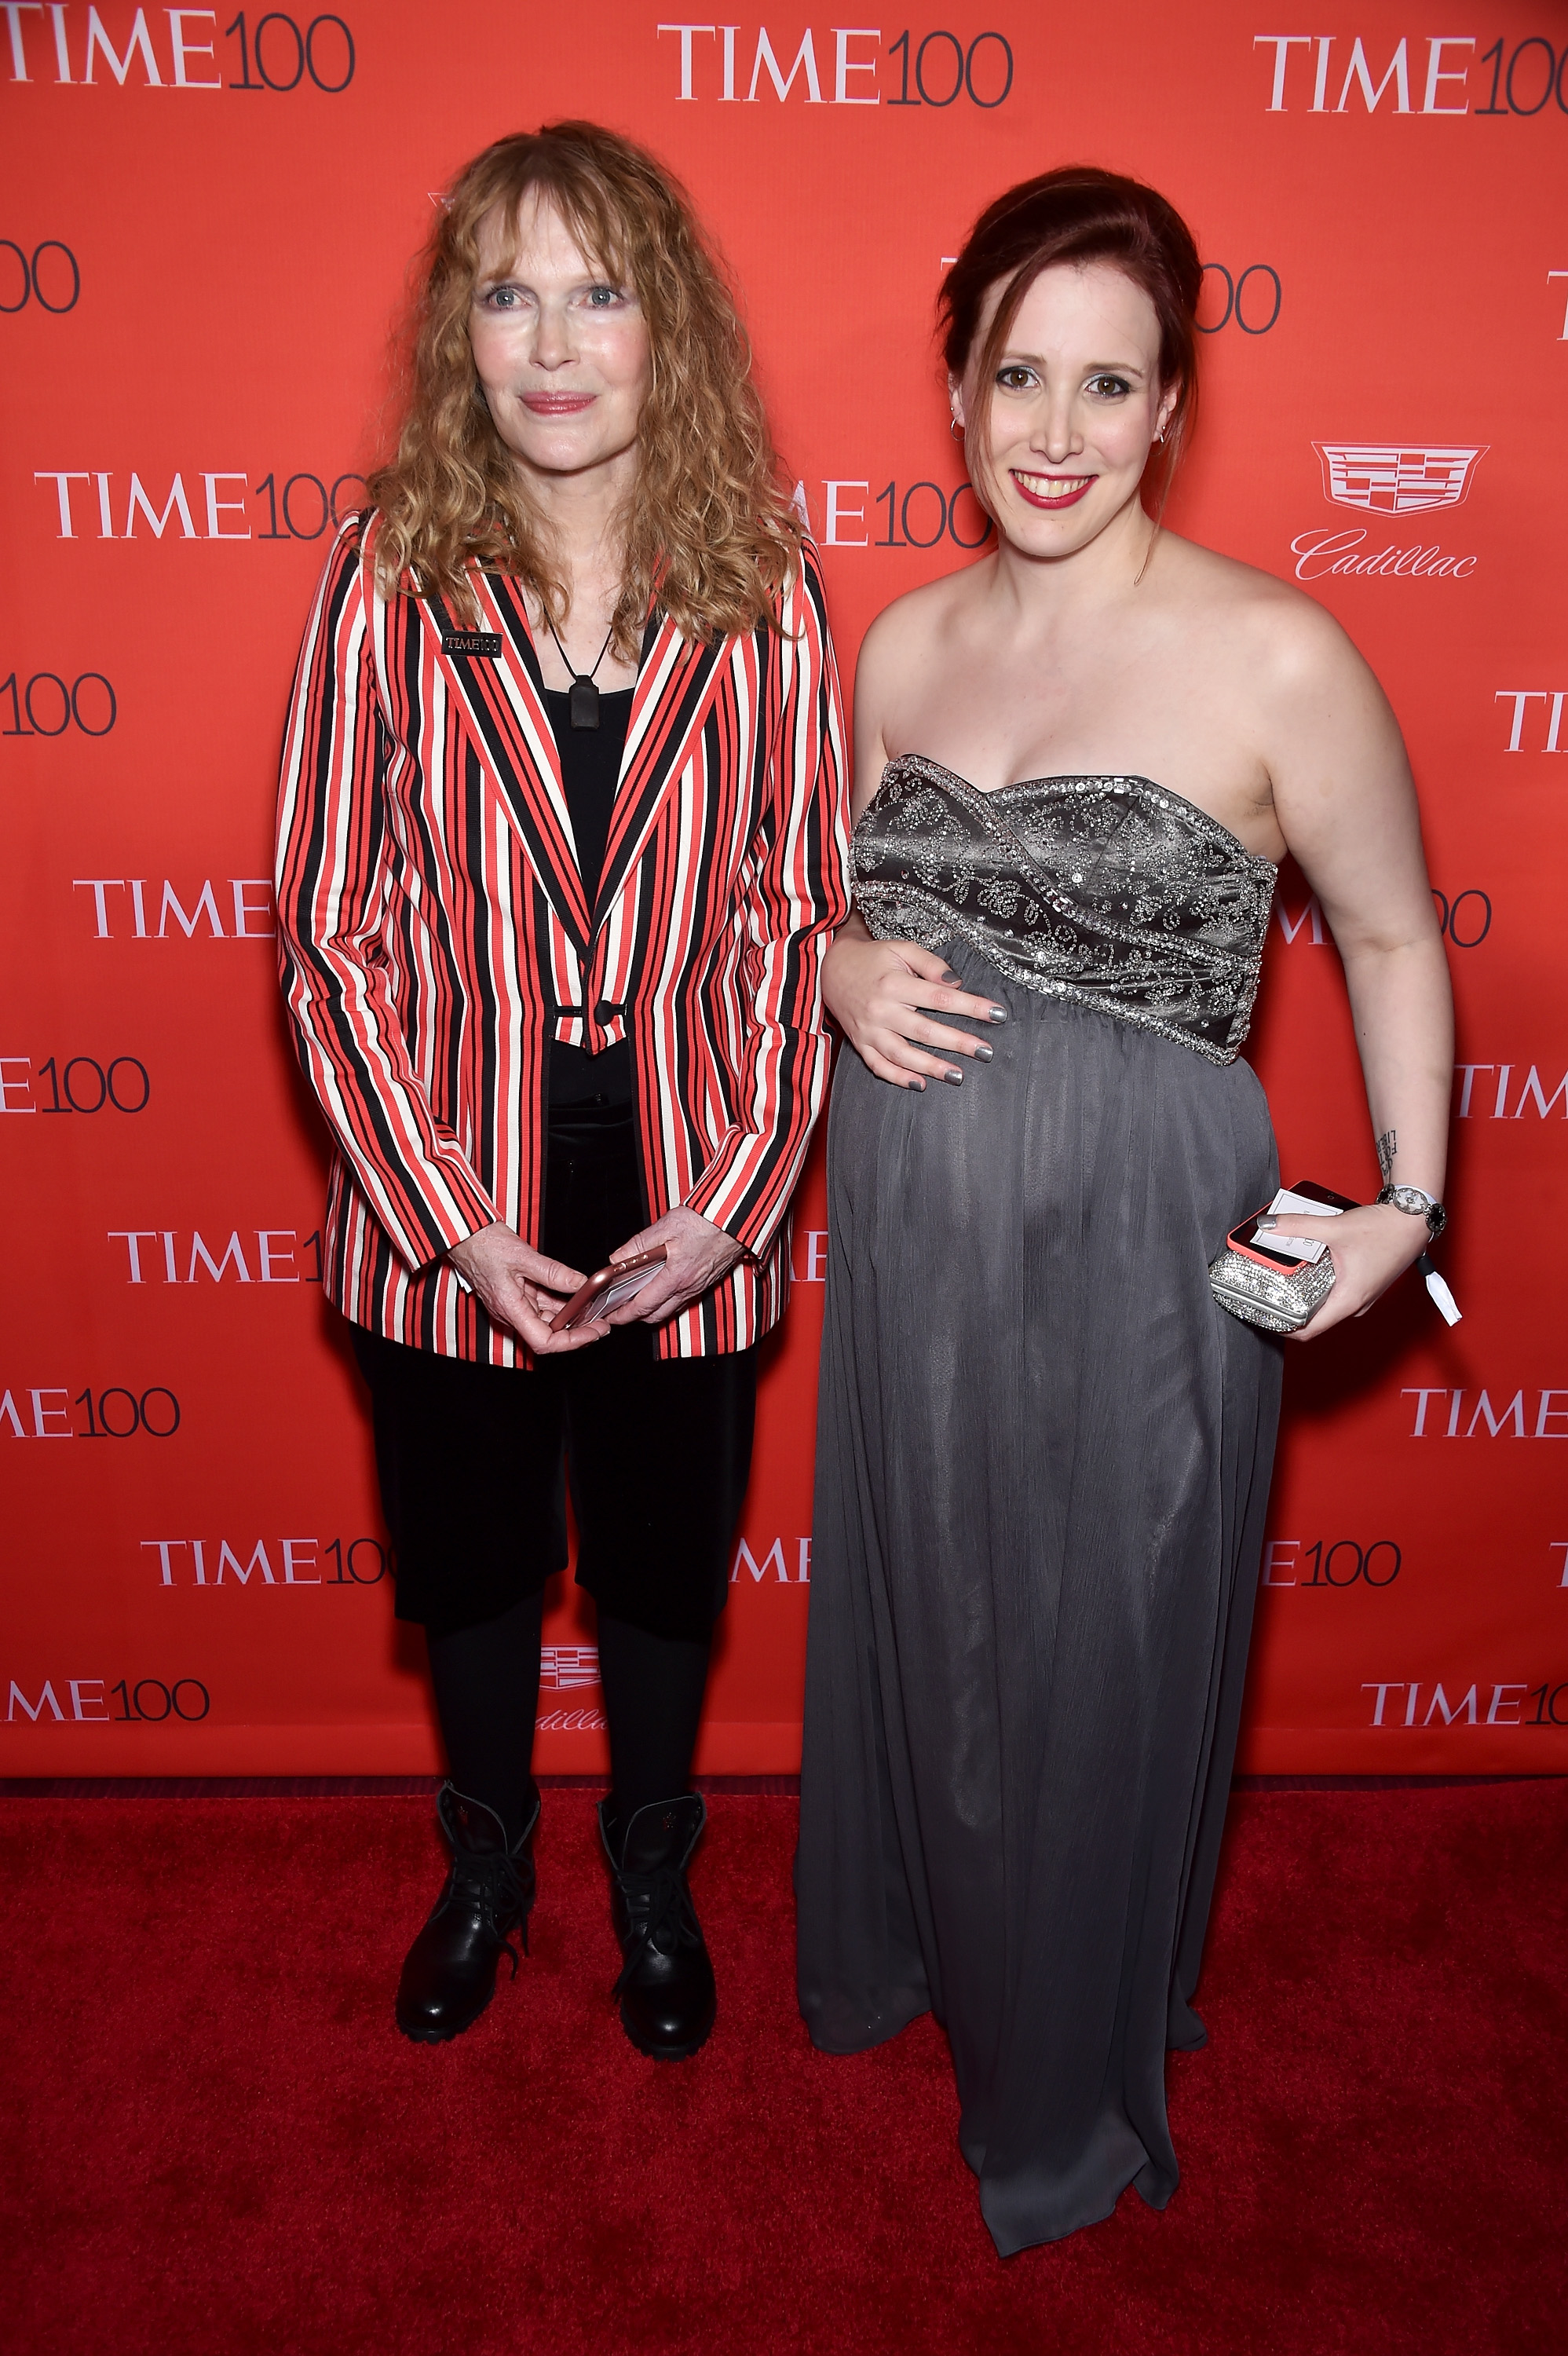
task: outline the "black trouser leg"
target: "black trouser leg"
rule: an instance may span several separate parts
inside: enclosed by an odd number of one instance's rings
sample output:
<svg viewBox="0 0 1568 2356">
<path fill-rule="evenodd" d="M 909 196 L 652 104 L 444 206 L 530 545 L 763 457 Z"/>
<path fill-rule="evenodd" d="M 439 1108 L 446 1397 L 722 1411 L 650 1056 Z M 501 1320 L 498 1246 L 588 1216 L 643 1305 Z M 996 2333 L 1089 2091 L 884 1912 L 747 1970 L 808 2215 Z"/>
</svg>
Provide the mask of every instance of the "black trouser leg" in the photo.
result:
<svg viewBox="0 0 1568 2356">
<path fill-rule="evenodd" d="M 517 1841 L 533 1812 L 531 1758 L 539 1697 L 543 1592 L 523 1600 L 497 1617 L 445 1634 L 427 1630 L 431 1670 L 451 1779 L 464 1797 L 481 1802 L 502 1820 L 509 1846 Z"/>
<path fill-rule="evenodd" d="M 607 1812 L 612 1828 L 626 1826 L 639 1809 L 687 1793 L 709 1669 L 710 1638 L 699 1641 L 654 1635 L 600 1609 L 598 1620 L 599 1651 L 612 1756 L 613 1793 Z"/>
<path fill-rule="evenodd" d="M 610 1734 L 614 1788 L 600 1811 L 601 1830 L 612 1872 L 613 1918 L 624 1959 L 616 1988 L 623 2025 L 635 2046 L 654 2059 L 675 2060 L 694 2053 L 708 2038 L 716 2014 L 713 1968 L 687 1882 L 687 1868 L 706 1818 L 705 1804 L 687 1789 L 707 1677 L 710 1640 L 656 1635 L 601 1609 L 599 1612 L 600 1661 Z"/>
</svg>

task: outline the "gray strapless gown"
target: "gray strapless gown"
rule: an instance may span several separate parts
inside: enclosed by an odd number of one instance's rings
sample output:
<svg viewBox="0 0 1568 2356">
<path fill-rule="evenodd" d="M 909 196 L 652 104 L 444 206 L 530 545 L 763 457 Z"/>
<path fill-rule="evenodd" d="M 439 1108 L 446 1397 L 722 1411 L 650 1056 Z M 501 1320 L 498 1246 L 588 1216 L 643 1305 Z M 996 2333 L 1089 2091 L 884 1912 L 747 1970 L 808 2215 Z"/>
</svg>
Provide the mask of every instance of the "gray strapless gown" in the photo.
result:
<svg viewBox="0 0 1568 2356">
<path fill-rule="evenodd" d="M 815 2043 L 832 2053 L 861 2051 L 932 2008 L 949 2034 L 962 2106 L 960 2137 L 996 2246 L 1004 2255 L 1107 2216 L 1128 2182 L 1162 2207 L 1179 2180 L 1164 2097 L 1164 2049 L 1204 2041 L 1191 2010 L 1233 1756 L 1278 1411 L 1280 1347 L 1215 1306 L 1205 1272 L 1229 1226 L 1269 1198 L 1278 1175 L 1264 1093 L 1235 1051 L 1246 1031 L 1275 872 L 1195 807 L 1138 778 L 1038 780 L 986 797 L 933 762 L 893 762 L 855 836 L 857 900 L 873 931 L 939 948 L 970 988 L 1008 1006 L 992 1065 L 921 1093 L 881 1083 L 846 1051 L 835 1082 L 829 1130 L 830 1252 L 821 1384 L 797 1888 L 800 2003 Z"/>
</svg>

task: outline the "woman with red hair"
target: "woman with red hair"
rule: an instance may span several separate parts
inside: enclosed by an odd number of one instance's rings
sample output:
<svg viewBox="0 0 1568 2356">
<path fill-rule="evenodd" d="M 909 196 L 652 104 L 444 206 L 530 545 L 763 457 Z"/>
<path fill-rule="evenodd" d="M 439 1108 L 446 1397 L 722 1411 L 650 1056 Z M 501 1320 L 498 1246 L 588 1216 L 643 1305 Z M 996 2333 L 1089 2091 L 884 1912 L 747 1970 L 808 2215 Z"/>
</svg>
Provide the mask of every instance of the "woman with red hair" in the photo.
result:
<svg viewBox="0 0 1568 2356">
<path fill-rule="evenodd" d="M 1278 1182 L 1267 1104 L 1239 1049 L 1246 1034 L 1279 861 L 1295 853 L 1341 950 L 1386 1188 L 1376 1205 L 1277 1227 L 1330 1237 L 1334 1281 L 1304 1336 L 1368 1310 L 1441 1226 L 1452 1010 L 1400 731 L 1371 672 L 1332 619 L 1296 590 L 1161 529 L 1163 489 L 1193 418 L 1198 252 L 1170 204 L 1136 181 L 1074 167 L 1017 187 L 983 213 L 943 290 L 952 420 L 998 537 L 994 553 L 896 602 L 867 637 L 856 687 L 855 912 L 827 954 L 825 995 L 855 1049 L 837 1076 L 829 1137 L 831 1248 L 821 1398 L 799 1865 L 801 2005 L 818 2046 L 859 2051 L 931 2008 L 948 2029 L 962 2102 L 961 2145 L 1003 2255 L 1107 2216 L 1127 2183 L 1162 2207 L 1178 2182 L 1164 2095 L 1164 2051 L 1204 2042 L 1191 2008 L 1231 1772 L 1277 1419 L 1282 1359 L 1275 1339 L 1217 1305 L 1208 1267 Z"/>
</svg>

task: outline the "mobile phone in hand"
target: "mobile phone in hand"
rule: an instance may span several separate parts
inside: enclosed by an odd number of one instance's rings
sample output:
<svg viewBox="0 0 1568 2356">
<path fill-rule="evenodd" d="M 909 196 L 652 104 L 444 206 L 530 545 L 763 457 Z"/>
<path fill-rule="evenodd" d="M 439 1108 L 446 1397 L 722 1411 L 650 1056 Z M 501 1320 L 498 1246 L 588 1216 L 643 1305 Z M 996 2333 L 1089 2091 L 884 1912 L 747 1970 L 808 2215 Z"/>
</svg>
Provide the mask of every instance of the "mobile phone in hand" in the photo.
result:
<svg viewBox="0 0 1568 2356">
<path fill-rule="evenodd" d="M 1275 1235 L 1272 1226 L 1259 1233 L 1257 1221 L 1302 1215 L 1317 1217 L 1338 1215 L 1357 1206 L 1353 1200 L 1315 1182 L 1304 1181 L 1279 1189 L 1265 1210 L 1253 1215 L 1232 1230 L 1227 1239 L 1231 1249 L 1264 1267 L 1286 1270 L 1301 1265 L 1317 1265 L 1328 1248 L 1326 1242 Z"/>
<path fill-rule="evenodd" d="M 662 1247 L 601 1268 L 587 1280 L 551 1323 L 554 1332 L 570 1332 L 590 1323 L 600 1322 L 645 1286 L 666 1262 L 667 1249 Z"/>
</svg>

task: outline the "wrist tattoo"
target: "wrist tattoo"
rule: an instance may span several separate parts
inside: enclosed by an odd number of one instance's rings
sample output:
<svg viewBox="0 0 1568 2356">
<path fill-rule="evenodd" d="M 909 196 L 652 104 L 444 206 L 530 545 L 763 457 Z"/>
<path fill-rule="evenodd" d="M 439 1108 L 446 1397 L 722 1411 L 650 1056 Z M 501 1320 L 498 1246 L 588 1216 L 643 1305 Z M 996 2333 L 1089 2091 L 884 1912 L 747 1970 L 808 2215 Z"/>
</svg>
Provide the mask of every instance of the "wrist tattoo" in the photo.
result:
<svg viewBox="0 0 1568 2356">
<path fill-rule="evenodd" d="M 1385 1185 L 1392 1183 L 1393 1165 L 1397 1152 L 1397 1134 L 1392 1128 L 1378 1138 L 1376 1147 L 1377 1156 L 1381 1173 Z"/>
</svg>

